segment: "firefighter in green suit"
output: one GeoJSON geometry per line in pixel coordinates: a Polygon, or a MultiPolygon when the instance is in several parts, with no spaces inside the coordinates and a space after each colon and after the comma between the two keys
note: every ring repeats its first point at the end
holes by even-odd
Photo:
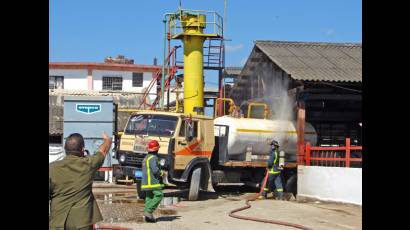
{"type": "Polygon", "coordinates": [[[65,147],[66,157],[62,160],[53,162],[49,166],[49,194],[50,206],[49,229],[82,230],[92,230],[92,225],[99,221],[103,220],[102,216],[92,192],[92,185],[95,173],[103,165],[105,157],[111,146],[111,140],[104,132],[103,135],[104,142],[94,156],[84,156],[84,140],[81,134],[73,133],[66,138],[65,147]]]}
{"type": "Polygon", "coordinates": [[[163,173],[159,165],[158,158],[157,154],[160,147],[158,142],[155,140],[151,140],[148,144],[148,154],[144,159],[142,165],[142,175],[141,190],[146,192],[145,201],[144,216],[146,221],[150,222],[154,222],[156,221],[152,213],[153,213],[160,203],[163,197],[163,193],[162,190],[164,186],[161,182],[160,179],[163,173]]]}
{"type": "Polygon", "coordinates": [[[279,166],[279,152],[278,154],[279,145],[277,141],[273,140],[270,144],[271,145],[271,149],[270,156],[268,162],[268,174],[269,172],[268,178],[267,189],[265,186],[264,190],[264,194],[265,198],[266,198],[269,191],[275,193],[276,193],[276,198],[281,200],[284,198],[283,195],[283,189],[281,176],[281,172],[279,166]]]}

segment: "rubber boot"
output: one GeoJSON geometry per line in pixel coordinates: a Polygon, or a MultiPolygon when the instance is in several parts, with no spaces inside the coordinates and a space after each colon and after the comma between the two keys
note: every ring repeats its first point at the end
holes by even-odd
{"type": "Polygon", "coordinates": [[[283,192],[278,192],[277,195],[277,200],[284,200],[284,197],[283,192]]]}
{"type": "Polygon", "coordinates": [[[264,199],[267,199],[268,193],[269,192],[263,191],[262,194],[261,194],[264,199]]]}
{"type": "Polygon", "coordinates": [[[144,217],[146,222],[148,222],[155,223],[156,221],[156,220],[153,215],[153,214],[148,212],[144,212],[144,217]]]}

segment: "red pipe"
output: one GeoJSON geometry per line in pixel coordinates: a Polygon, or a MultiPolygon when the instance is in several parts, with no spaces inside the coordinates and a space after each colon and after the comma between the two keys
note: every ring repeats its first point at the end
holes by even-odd
{"type": "Polygon", "coordinates": [[[233,213],[241,211],[249,208],[252,206],[248,203],[251,201],[255,201],[262,193],[264,188],[265,188],[268,176],[268,170],[266,170],[266,174],[264,178],[263,183],[259,192],[254,196],[252,196],[246,199],[246,205],[240,208],[232,210],[229,214],[230,217],[246,220],[256,221],[258,222],[274,224],[278,225],[282,225],[306,230],[312,230],[312,228],[310,228],[300,225],[282,221],[270,220],[258,218],[251,217],[241,216],[234,214],[233,213]]]}

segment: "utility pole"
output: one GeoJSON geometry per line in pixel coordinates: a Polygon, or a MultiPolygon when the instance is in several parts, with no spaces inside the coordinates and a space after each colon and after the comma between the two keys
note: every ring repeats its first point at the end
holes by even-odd
{"type": "Polygon", "coordinates": [[[224,0],[224,15],[223,30],[224,28],[223,35],[225,39],[226,36],[226,27],[227,15],[226,11],[227,13],[227,0],[224,0]]]}

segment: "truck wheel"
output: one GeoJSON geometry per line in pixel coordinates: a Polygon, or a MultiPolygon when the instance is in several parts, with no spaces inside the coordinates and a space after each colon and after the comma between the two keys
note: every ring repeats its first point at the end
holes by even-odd
{"type": "Polygon", "coordinates": [[[188,197],[188,200],[193,201],[197,200],[198,199],[200,183],[201,175],[201,168],[199,167],[193,170],[191,177],[190,185],[188,197]]]}
{"type": "Polygon", "coordinates": [[[297,191],[297,176],[295,173],[294,175],[290,176],[286,182],[285,189],[286,192],[291,193],[296,197],[297,191]]]}
{"type": "Polygon", "coordinates": [[[137,194],[137,198],[141,199],[145,199],[145,192],[143,191],[141,191],[141,181],[137,181],[136,184],[137,194]]]}

